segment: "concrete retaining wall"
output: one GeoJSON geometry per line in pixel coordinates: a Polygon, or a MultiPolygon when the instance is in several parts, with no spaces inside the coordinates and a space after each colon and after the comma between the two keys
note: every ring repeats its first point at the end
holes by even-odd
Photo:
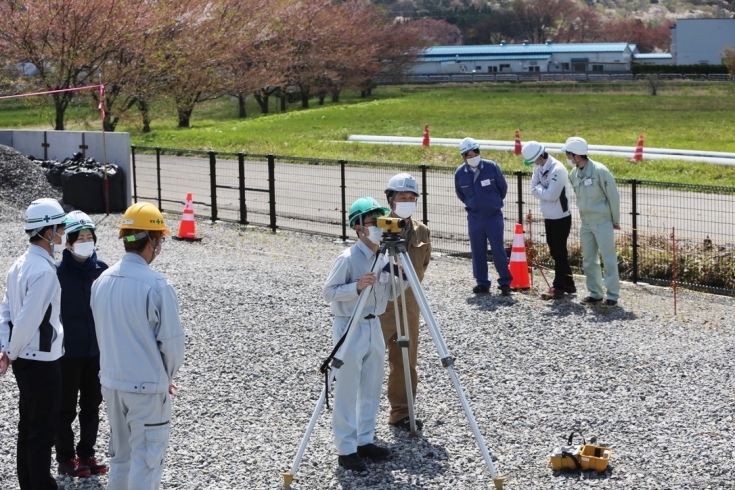
{"type": "Polygon", "coordinates": [[[129,133],[106,133],[98,132],[19,130],[0,130],[0,144],[11,147],[24,155],[46,160],[51,159],[61,161],[71,156],[77,152],[82,152],[85,158],[93,158],[99,162],[105,162],[118,165],[124,173],[125,179],[125,199],[127,207],[132,204],[132,194],[131,145],[129,133]]]}

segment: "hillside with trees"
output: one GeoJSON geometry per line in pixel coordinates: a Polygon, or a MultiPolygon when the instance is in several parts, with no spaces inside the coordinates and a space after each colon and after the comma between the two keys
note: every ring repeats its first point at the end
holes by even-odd
{"type": "Polygon", "coordinates": [[[494,2],[479,0],[373,0],[385,9],[388,16],[407,23],[416,22],[424,23],[425,38],[433,44],[496,44],[503,40],[517,43],[528,41],[532,43],[555,42],[629,42],[637,45],[640,52],[668,51],[670,42],[669,28],[677,18],[732,18],[735,7],[735,1],[620,0],[502,0],[494,2]],[[438,30],[431,36],[432,25],[438,30]],[[445,35],[454,28],[452,36],[445,35]],[[429,18],[434,24],[428,25],[429,18]]]}

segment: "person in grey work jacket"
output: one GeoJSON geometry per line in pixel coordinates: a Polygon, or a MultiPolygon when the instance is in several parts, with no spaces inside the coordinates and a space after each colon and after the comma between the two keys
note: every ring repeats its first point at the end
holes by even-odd
{"type": "Polygon", "coordinates": [[[126,251],[122,259],[107,270],[96,280],[92,288],[91,303],[100,353],[100,379],[110,425],[110,461],[107,490],[150,490],[159,488],[171,426],[171,396],[177,388],[172,380],[183,362],[185,336],[180,319],[178,299],[172,286],[164,276],[150,268],[149,264],[160,254],[162,245],[169,231],[159,210],[152,204],[139,202],[128,208],[124,214],[119,233],[126,251]]]}
{"type": "Polygon", "coordinates": [[[11,362],[19,391],[19,416],[17,446],[17,476],[21,490],[56,490],[61,487],[51,475],[51,456],[58,423],[61,398],[61,369],[60,358],[63,354],[64,333],[60,318],[61,289],[57,277],[53,254],[64,248],[64,223],[66,216],[60,204],[54,199],[46,198],[33,201],[26,210],[25,227],[30,243],[26,252],[16,260],[7,273],[5,294],[0,309],[0,375],[4,374],[11,362]]]}
{"type": "Polygon", "coordinates": [[[583,258],[583,269],[586,276],[586,285],[590,295],[582,300],[585,304],[596,304],[604,301],[607,306],[616,306],[620,295],[619,275],[615,243],[614,230],[620,230],[620,196],[612,173],[602,164],[587,158],[588,143],[581,137],[569,137],[562,150],[566,153],[569,164],[575,166],[570,174],[570,181],[575,193],[581,221],[580,236],[583,258]],[[604,286],[607,291],[607,299],[604,300],[603,279],[598,253],[602,255],[604,270],[604,286]]]}
{"type": "Polygon", "coordinates": [[[494,265],[499,277],[497,282],[503,296],[509,296],[511,292],[510,285],[512,280],[504,243],[504,224],[502,210],[507,190],[507,183],[499,167],[495,162],[480,158],[480,145],[473,138],[465,138],[461,141],[459,151],[465,162],[455,171],[455,189],[457,197],[464,205],[467,212],[468,227],[474,276],[477,285],[472,289],[474,293],[488,293],[491,282],[488,275],[487,254],[487,244],[489,239],[494,265]]]}
{"type": "Polygon", "coordinates": [[[373,197],[363,197],[352,203],[349,212],[349,226],[355,230],[358,238],[356,243],[338,255],[323,288],[323,298],[328,301],[334,318],[333,337],[335,345],[343,335],[357,304],[361,292],[368,286],[372,286],[361,314],[362,319],[351,327],[358,330],[342,355],[343,365],[339,368],[335,387],[332,425],[339,466],[355,471],[365,471],[367,467],[363,458],[378,461],[390,458],[390,451],[373,443],[383,377],[385,344],[379,317],[385,311],[390,295],[391,278],[379,263],[378,273],[370,272],[376,260],[385,261],[385,256],[376,257],[383,231],[376,226],[376,218],[388,214],[390,210],[381,206],[373,197]]]}
{"type": "Polygon", "coordinates": [[[544,219],[546,240],[551,256],[554,261],[554,269],[555,273],[551,293],[552,299],[562,299],[567,294],[573,294],[577,292],[569,262],[567,244],[572,222],[569,199],[571,195],[568,172],[562,163],[547,153],[543,145],[535,141],[530,141],[522,147],[522,154],[525,165],[534,165],[531,183],[531,194],[540,200],[540,209],[544,219]]]}

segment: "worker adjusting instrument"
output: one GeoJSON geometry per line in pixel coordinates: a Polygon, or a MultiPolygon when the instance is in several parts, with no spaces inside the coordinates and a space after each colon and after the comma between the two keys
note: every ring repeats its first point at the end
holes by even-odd
{"type": "MultiPolygon", "coordinates": [[[[389,260],[390,274],[398,277],[398,286],[392,281],[391,297],[395,307],[397,334],[397,343],[401,347],[404,364],[411,433],[414,436],[417,432],[408,355],[409,350],[408,325],[405,302],[401,302],[402,323],[398,314],[397,300],[399,291],[403,291],[405,287],[404,279],[408,281],[438,352],[441,365],[446,368],[494,484],[496,490],[502,490],[505,478],[499,476],[473,413],[454,368],[454,359],[449,352],[428,303],[422,286],[408,255],[404,239],[400,234],[407,225],[407,220],[387,217],[378,217],[375,224],[384,232],[370,272],[378,273],[384,261],[379,259],[386,256],[389,260]]],[[[353,327],[362,317],[363,310],[373,286],[368,286],[362,290],[343,336],[336,344],[330,356],[323,362],[320,370],[325,376],[325,384],[294,459],[290,471],[282,474],[284,481],[284,488],[289,489],[297,473],[308,442],[338,371],[343,364],[341,357],[352,340],[356,331],[353,327]]]]}

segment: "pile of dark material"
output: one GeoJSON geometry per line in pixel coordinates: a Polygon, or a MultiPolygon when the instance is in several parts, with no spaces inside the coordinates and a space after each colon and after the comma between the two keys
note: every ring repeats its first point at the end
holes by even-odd
{"type": "Polygon", "coordinates": [[[50,184],[61,188],[64,200],[70,206],[88,213],[104,213],[108,211],[105,193],[107,190],[109,202],[109,212],[119,212],[125,210],[125,183],[122,171],[116,164],[105,165],[92,158],[85,158],[82,153],[78,152],[60,162],[55,160],[35,160],[45,171],[46,178],[50,184]]]}
{"type": "Polygon", "coordinates": [[[50,197],[61,200],[62,194],[60,186],[55,188],[48,182],[42,168],[12,148],[0,144],[0,201],[15,208],[23,210],[35,199],[50,197]]]}

